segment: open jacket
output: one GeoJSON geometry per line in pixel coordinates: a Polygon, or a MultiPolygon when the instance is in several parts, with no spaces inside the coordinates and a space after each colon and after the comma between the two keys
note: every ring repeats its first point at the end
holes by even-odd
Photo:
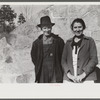
{"type": "MultiPolygon", "coordinates": [[[[94,40],[90,37],[88,37],[84,35],[83,38],[80,48],[79,53],[78,51],[77,64],[77,71],[78,75],[82,74],[84,71],[86,74],[86,78],[83,80],[95,80],[97,79],[96,75],[95,68],[98,63],[97,55],[97,51],[96,46],[94,40]]],[[[72,48],[71,43],[72,45],[73,38],[72,38],[68,40],[67,40],[66,44],[65,44],[62,56],[62,65],[64,72],[64,80],[66,80],[70,81],[67,76],[67,72],[70,71],[73,76],[74,74],[73,66],[72,55],[72,48]]]]}
{"type": "MultiPolygon", "coordinates": [[[[40,35],[39,38],[34,41],[32,47],[31,54],[32,62],[34,63],[35,67],[35,74],[36,78],[35,82],[39,82],[40,77],[41,73],[42,66],[43,56],[43,39],[42,41],[43,35],[40,35]]],[[[64,45],[64,41],[57,35],[54,35],[52,32],[52,35],[54,39],[55,48],[54,49],[54,65],[56,80],[58,82],[63,82],[63,72],[61,64],[61,59],[64,45]]]]}

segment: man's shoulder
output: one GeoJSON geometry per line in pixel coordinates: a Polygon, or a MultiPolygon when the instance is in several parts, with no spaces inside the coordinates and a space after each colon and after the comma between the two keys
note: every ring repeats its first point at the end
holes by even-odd
{"type": "Polygon", "coordinates": [[[35,45],[39,43],[39,38],[37,38],[37,39],[33,41],[33,45],[35,45]]]}
{"type": "Polygon", "coordinates": [[[37,43],[38,42],[42,39],[43,35],[44,34],[40,35],[34,40],[34,43],[37,43]]]}
{"type": "Polygon", "coordinates": [[[59,40],[63,40],[59,35],[53,34],[53,36],[54,38],[59,40]]]}

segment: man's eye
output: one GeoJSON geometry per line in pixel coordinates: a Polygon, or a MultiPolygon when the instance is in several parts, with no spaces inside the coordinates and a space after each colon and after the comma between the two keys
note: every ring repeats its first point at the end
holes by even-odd
{"type": "Polygon", "coordinates": [[[45,29],[47,28],[42,28],[45,29]]]}

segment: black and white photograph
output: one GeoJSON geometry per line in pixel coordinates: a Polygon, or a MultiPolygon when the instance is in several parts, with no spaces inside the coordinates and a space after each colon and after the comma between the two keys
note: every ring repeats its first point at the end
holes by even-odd
{"type": "MultiPolygon", "coordinates": [[[[1,88],[8,86],[7,88],[17,88],[18,84],[22,86],[20,90],[24,92],[22,88],[23,86],[27,88],[27,84],[31,90],[34,86],[34,91],[38,92],[37,88],[39,88],[42,93],[36,94],[31,97],[43,96],[47,93],[46,97],[50,97],[52,95],[54,97],[79,97],[77,96],[86,98],[91,97],[100,97],[98,93],[94,96],[92,96],[96,94],[92,94],[95,90],[100,88],[99,84],[100,82],[100,3],[94,2],[87,3],[83,2],[69,2],[71,3],[65,2],[47,2],[49,3],[43,2],[37,2],[39,3],[33,2],[29,3],[29,2],[5,3],[1,2],[0,5],[0,84],[1,88]],[[81,95],[75,93],[75,92],[80,93],[80,91],[76,90],[79,85],[79,90],[83,90],[81,95]],[[62,94],[56,93],[54,96],[52,88],[53,90],[58,92],[60,89],[62,94]],[[47,90],[46,86],[49,87],[49,90],[44,92],[43,88],[47,90]],[[91,84],[94,90],[91,94],[91,84]],[[66,90],[69,91],[68,96],[65,92],[66,90]],[[84,87],[86,85],[87,92],[86,93],[84,87]],[[89,90],[90,94],[86,95],[89,90]],[[51,89],[51,95],[49,95],[50,91],[51,89]],[[84,94],[83,96],[83,92],[85,92],[84,94]]],[[[22,98],[27,96],[23,93],[22,98]]],[[[3,96],[0,97],[4,97],[4,93],[3,96]]],[[[15,96],[18,97],[18,95],[15,96]]]]}

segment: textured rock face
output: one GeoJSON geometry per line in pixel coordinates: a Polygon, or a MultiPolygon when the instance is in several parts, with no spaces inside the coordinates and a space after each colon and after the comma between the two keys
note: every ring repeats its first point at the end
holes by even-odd
{"type": "MultiPolygon", "coordinates": [[[[5,37],[7,38],[3,37],[0,41],[0,83],[34,83],[35,78],[34,67],[33,62],[32,64],[30,53],[32,45],[32,43],[41,33],[40,29],[35,26],[40,23],[40,17],[45,15],[49,15],[51,18],[52,22],[56,23],[55,24],[55,25],[52,29],[52,31],[56,34],[57,34],[63,38],[66,43],[66,40],[73,36],[73,34],[70,28],[70,25],[74,18],[81,17],[85,22],[87,27],[83,34],[93,37],[96,43],[98,52],[99,62],[100,64],[100,6],[96,5],[73,5],[51,5],[53,6],[48,5],[48,7],[36,13],[35,17],[32,18],[25,23],[17,27],[11,34],[5,37]]],[[[98,65],[99,67],[99,64],[98,65]]]]}

